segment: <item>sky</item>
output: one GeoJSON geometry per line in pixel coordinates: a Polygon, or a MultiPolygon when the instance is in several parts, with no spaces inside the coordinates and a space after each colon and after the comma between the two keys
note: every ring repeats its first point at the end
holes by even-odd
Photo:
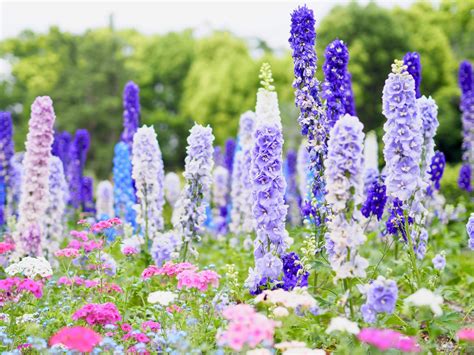
{"type": "MultiPolygon", "coordinates": [[[[186,1],[72,1],[26,1],[0,0],[0,40],[18,35],[23,29],[30,29],[36,32],[47,32],[48,28],[54,25],[63,30],[75,33],[81,33],[90,28],[103,27],[109,24],[109,15],[113,14],[116,29],[133,28],[145,34],[164,33],[171,31],[177,31],[187,28],[195,28],[197,34],[204,34],[216,29],[225,29],[247,39],[258,37],[264,40],[275,49],[286,49],[287,43],[291,11],[296,7],[305,3],[314,10],[317,21],[326,15],[335,4],[347,4],[351,0],[283,1],[186,1]]],[[[391,7],[395,6],[408,7],[415,0],[375,0],[380,6],[391,7]]],[[[367,4],[369,0],[361,0],[360,3],[367,4]]]]}

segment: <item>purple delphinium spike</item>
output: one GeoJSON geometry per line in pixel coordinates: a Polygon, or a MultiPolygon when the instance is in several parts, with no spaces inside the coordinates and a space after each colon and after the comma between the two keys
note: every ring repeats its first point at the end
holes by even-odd
{"type": "Polygon", "coordinates": [[[470,217],[466,226],[466,229],[469,240],[469,248],[472,250],[474,250],[474,214],[473,212],[470,216],[470,217]]]}
{"type": "Polygon", "coordinates": [[[369,186],[366,193],[366,200],[363,205],[361,209],[361,214],[368,218],[373,215],[376,216],[378,221],[380,221],[382,217],[387,199],[386,192],[386,188],[382,177],[376,177],[369,186]]]}
{"type": "Polygon", "coordinates": [[[370,284],[369,284],[366,290],[366,303],[361,307],[361,311],[364,321],[368,323],[375,323],[376,319],[378,313],[385,313],[389,314],[393,313],[398,297],[398,288],[396,282],[392,280],[388,280],[381,276],[380,276],[370,284]]]}
{"type": "Polygon", "coordinates": [[[459,85],[461,89],[461,96],[460,107],[462,114],[463,139],[462,148],[463,153],[462,158],[463,163],[458,182],[460,188],[470,192],[472,191],[472,182],[474,166],[474,95],[473,72],[472,65],[467,61],[463,61],[460,66],[459,73],[459,85]]]}
{"type": "Polygon", "coordinates": [[[333,127],[335,123],[342,115],[346,114],[355,115],[355,107],[352,89],[351,77],[348,71],[347,67],[349,59],[349,53],[347,48],[343,41],[336,39],[327,46],[325,52],[325,56],[326,60],[322,68],[324,73],[325,79],[322,86],[321,96],[326,99],[326,103],[327,121],[329,128],[333,127]]]}
{"type": "Polygon", "coordinates": [[[70,192],[70,203],[75,209],[81,207],[83,200],[82,193],[83,177],[83,173],[86,161],[87,154],[90,144],[90,137],[88,131],[85,129],[78,129],[76,132],[69,151],[69,157],[70,161],[67,168],[67,174],[70,192]]]}
{"type": "MultiPolygon", "coordinates": [[[[428,171],[432,185],[434,189],[439,190],[440,188],[440,182],[443,175],[446,164],[445,156],[444,156],[443,152],[437,151],[436,152],[432,158],[429,170],[428,171]]],[[[430,188],[432,189],[431,185],[430,188]]]]}
{"type": "Polygon", "coordinates": [[[55,119],[52,100],[45,95],[44,97],[37,97],[31,107],[31,117],[29,121],[29,130],[25,144],[26,150],[23,161],[23,169],[24,169],[19,208],[19,217],[17,225],[17,229],[14,234],[17,255],[29,255],[34,256],[41,255],[43,246],[44,236],[42,230],[42,224],[45,212],[48,206],[49,198],[49,161],[53,139],[53,127],[55,119]]]}
{"type": "Polygon", "coordinates": [[[425,182],[429,182],[428,170],[435,152],[435,144],[434,137],[435,137],[437,128],[439,124],[437,117],[438,112],[438,108],[435,101],[431,97],[427,98],[423,95],[422,97],[418,98],[416,102],[417,110],[417,116],[421,118],[423,135],[423,145],[422,152],[423,158],[421,166],[421,175],[425,182]]]}
{"type": "Polygon", "coordinates": [[[326,200],[331,212],[331,217],[328,221],[328,231],[326,235],[328,256],[332,268],[336,273],[335,280],[356,277],[365,277],[368,261],[358,253],[358,247],[364,243],[366,239],[362,225],[362,216],[359,209],[363,196],[363,145],[364,139],[363,126],[357,117],[346,114],[338,120],[330,132],[328,144],[328,154],[325,163],[326,200]]]}
{"type": "Polygon", "coordinates": [[[70,133],[66,131],[61,132],[55,132],[53,145],[52,148],[52,155],[59,157],[63,164],[64,170],[67,171],[68,163],[69,165],[69,160],[70,146],[72,138],[70,133]]]}
{"type": "Polygon", "coordinates": [[[91,177],[86,176],[82,178],[81,197],[81,201],[82,209],[84,212],[93,213],[95,214],[95,206],[93,196],[93,178],[91,177]]]}
{"type": "Polygon", "coordinates": [[[421,72],[422,68],[421,67],[420,55],[416,52],[407,52],[403,59],[404,64],[407,68],[408,73],[414,78],[415,84],[416,98],[421,98],[420,86],[422,77],[421,72]]]}
{"type": "Polygon", "coordinates": [[[5,222],[6,217],[5,212],[6,199],[9,182],[10,168],[10,160],[14,153],[14,147],[12,137],[13,131],[12,124],[12,120],[10,112],[0,112],[0,229],[5,222]]]}
{"type": "Polygon", "coordinates": [[[253,192],[253,212],[256,223],[256,238],[254,242],[254,248],[255,268],[249,270],[249,276],[245,283],[252,294],[259,293],[262,280],[275,281],[282,275],[283,265],[281,258],[288,246],[288,233],[285,227],[287,208],[284,201],[284,196],[286,188],[286,184],[283,174],[283,158],[282,154],[283,140],[282,129],[277,94],[271,84],[273,80],[271,76],[271,70],[268,64],[263,63],[260,76],[263,87],[258,90],[256,108],[257,125],[254,136],[254,145],[252,151],[252,165],[250,175],[253,192]]]}
{"type": "Polygon", "coordinates": [[[315,21],[313,11],[303,6],[298,8],[291,14],[291,32],[289,42],[293,52],[294,70],[295,79],[293,83],[295,90],[295,103],[300,111],[298,121],[301,127],[302,134],[307,137],[307,147],[310,158],[310,167],[313,177],[311,189],[312,194],[311,199],[304,203],[304,209],[306,216],[316,224],[320,226],[325,213],[323,206],[324,191],[323,170],[323,162],[327,149],[328,125],[326,121],[325,112],[319,96],[319,83],[315,76],[317,59],[315,48],[316,35],[315,30],[315,21]]]}
{"type": "Polygon", "coordinates": [[[225,166],[229,172],[229,176],[231,175],[233,170],[234,158],[236,146],[236,142],[233,138],[229,138],[226,142],[225,147],[225,155],[224,160],[225,166]]]}
{"type": "Polygon", "coordinates": [[[123,115],[123,121],[124,129],[121,136],[121,140],[127,144],[131,148],[133,144],[133,137],[137,130],[139,126],[140,122],[140,110],[139,87],[133,81],[129,81],[124,87],[123,96],[123,106],[124,110],[123,115]]]}
{"type": "Polygon", "coordinates": [[[226,221],[227,213],[227,199],[229,187],[229,170],[222,166],[218,166],[214,169],[213,176],[212,194],[213,210],[213,223],[215,230],[218,235],[225,235],[227,231],[227,225],[226,221]]]}
{"type": "Polygon", "coordinates": [[[191,243],[200,239],[206,217],[206,208],[208,204],[212,177],[211,173],[214,165],[213,158],[213,146],[214,136],[210,127],[204,127],[196,123],[191,129],[188,138],[187,155],[185,161],[185,170],[183,174],[185,179],[185,184],[180,197],[175,206],[177,210],[176,217],[173,223],[174,228],[181,235],[183,243],[181,254],[183,261],[188,255],[188,250],[196,256],[197,252],[191,243]]]}

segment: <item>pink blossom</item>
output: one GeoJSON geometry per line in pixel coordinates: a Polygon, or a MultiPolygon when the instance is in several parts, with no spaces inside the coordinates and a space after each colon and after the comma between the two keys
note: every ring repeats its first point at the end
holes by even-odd
{"type": "Polygon", "coordinates": [[[80,240],[71,240],[68,244],[67,248],[72,248],[78,250],[82,248],[82,242],[78,241],[80,240]]]}
{"type": "Polygon", "coordinates": [[[0,242],[0,255],[4,254],[15,249],[15,245],[11,243],[5,242],[0,242]]]}
{"type": "Polygon", "coordinates": [[[120,326],[122,330],[122,331],[127,332],[125,333],[131,332],[132,328],[132,326],[130,324],[126,323],[122,323],[120,326]]]}
{"type": "Polygon", "coordinates": [[[403,352],[419,352],[421,351],[420,347],[417,343],[415,338],[406,336],[396,331],[388,329],[365,328],[360,331],[358,335],[358,339],[362,342],[369,344],[375,347],[380,350],[385,351],[389,349],[395,349],[399,350],[403,352]]]}
{"type": "Polygon", "coordinates": [[[207,290],[209,285],[212,285],[213,287],[217,287],[219,283],[219,275],[213,271],[205,270],[200,272],[196,272],[192,270],[185,270],[177,275],[178,284],[177,286],[179,290],[184,287],[189,289],[192,288],[196,288],[203,292],[207,290]]]}
{"type": "Polygon", "coordinates": [[[166,307],[166,311],[170,313],[175,313],[173,312],[179,313],[183,312],[182,308],[176,305],[173,305],[166,307]]]}
{"type": "Polygon", "coordinates": [[[61,249],[55,252],[55,256],[59,257],[74,258],[78,256],[79,254],[78,250],[75,248],[63,248],[65,249],[61,249]]]}
{"type": "Polygon", "coordinates": [[[236,351],[240,351],[246,345],[250,348],[254,348],[261,343],[265,342],[270,344],[273,342],[274,330],[277,325],[276,322],[267,318],[263,315],[258,313],[249,305],[240,304],[227,307],[223,312],[224,317],[228,319],[229,323],[227,329],[222,332],[216,337],[219,345],[225,345],[236,351]]]}
{"type": "Polygon", "coordinates": [[[82,219],[78,220],[77,224],[80,225],[87,225],[88,223],[89,222],[85,219],[82,219]]]}
{"type": "Polygon", "coordinates": [[[136,341],[143,343],[148,343],[150,340],[146,334],[140,333],[138,333],[133,335],[136,341]]]}
{"type": "Polygon", "coordinates": [[[457,332],[457,336],[459,340],[469,341],[470,342],[474,342],[474,328],[462,328],[457,332]]]}
{"type": "Polygon", "coordinates": [[[93,240],[89,240],[89,241],[83,243],[83,247],[86,252],[91,252],[94,250],[98,250],[102,249],[103,243],[103,241],[102,240],[98,241],[93,240]]]}
{"type": "Polygon", "coordinates": [[[71,232],[70,230],[70,235],[75,238],[75,239],[80,240],[84,242],[89,240],[88,237],[87,232],[81,231],[72,230],[71,232]]]}
{"type": "Polygon", "coordinates": [[[131,246],[126,246],[122,249],[122,253],[126,256],[134,255],[139,253],[139,252],[135,247],[131,246]]]}
{"type": "Polygon", "coordinates": [[[73,320],[83,319],[90,325],[99,325],[114,324],[120,321],[122,318],[114,303],[109,302],[104,304],[88,304],[84,306],[80,309],[75,312],[72,316],[73,320]]]}
{"type": "Polygon", "coordinates": [[[20,291],[24,291],[22,290],[28,291],[34,295],[38,299],[42,297],[43,293],[43,285],[41,282],[29,279],[25,279],[23,280],[22,280],[18,287],[19,292],[20,291]]]}
{"type": "Polygon", "coordinates": [[[144,321],[141,326],[143,330],[143,331],[147,331],[148,328],[151,331],[157,331],[161,329],[161,327],[160,323],[153,321],[144,321]]]}
{"type": "Polygon", "coordinates": [[[58,344],[62,344],[71,350],[77,350],[77,351],[87,353],[92,351],[94,347],[100,343],[102,339],[100,335],[90,328],[82,327],[76,326],[78,327],[65,327],[52,336],[49,342],[51,346],[58,344]]]}

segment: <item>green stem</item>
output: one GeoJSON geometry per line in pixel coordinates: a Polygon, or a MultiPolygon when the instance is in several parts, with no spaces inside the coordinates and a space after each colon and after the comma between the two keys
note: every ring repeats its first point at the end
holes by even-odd
{"type": "Polygon", "coordinates": [[[416,279],[417,283],[417,287],[420,287],[421,283],[421,279],[417,265],[416,258],[414,250],[414,245],[409,231],[408,218],[408,217],[406,210],[404,214],[405,224],[405,229],[406,237],[408,241],[409,250],[409,254],[414,274],[415,274],[416,279]]]}

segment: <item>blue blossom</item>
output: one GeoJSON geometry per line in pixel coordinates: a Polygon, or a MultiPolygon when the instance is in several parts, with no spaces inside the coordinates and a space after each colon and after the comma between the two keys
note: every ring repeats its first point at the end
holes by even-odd
{"type": "Polygon", "coordinates": [[[229,175],[231,175],[233,170],[235,152],[236,148],[236,143],[235,139],[231,138],[230,138],[226,140],[225,147],[225,153],[224,160],[225,166],[229,172],[229,175]]]}
{"type": "Polygon", "coordinates": [[[421,172],[422,176],[425,180],[429,180],[428,171],[430,164],[435,153],[435,146],[434,137],[439,123],[437,118],[438,108],[435,101],[431,97],[427,98],[424,95],[416,100],[417,114],[421,119],[422,123],[423,137],[423,158],[421,172]]]}
{"type": "MultiPolygon", "coordinates": [[[[388,233],[394,235],[398,235],[399,230],[400,231],[404,240],[407,241],[407,238],[405,228],[405,222],[406,220],[404,214],[403,202],[397,198],[392,200],[391,206],[389,210],[389,216],[386,222],[386,228],[388,233]]],[[[408,223],[411,224],[413,223],[413,219],[410,217],[408,217],[408,223]]]]}
{"type": "Polygon", "coordinates": [[[416,98],[421,98],[420,85],[422,77],[421,68],[420,55],[416,52],[407,52],[403,59],[404,64],[407,68],[408,73],[413,77],[415,84],[416,98]]]}
{"type": "Polygon", "coordinates": [[[158,233],[153,240],[152,246],[150,252],[152,257],[156,264],[160,266],[166,262],[172,259],[174,254],[179,248],[181,244],[181,237],[175,230],[171,230],[163,233],[158,233]]]}
{"type": "Polygon", "coordinates": [[[325,56],[326,60],[322,68],[325,76],[325,81],[323,82],[321,96],[326,99],[327,123],[330,129],[339,118],[345,114],[355,115],[355,107],[352,89],[351,76],[347,68],[349,57],[349,52],[343,41],[336,39],[327,46],[325,52],[325,56]]]}
{"type": "Polygon", "coordinates": [[[115,216],[118,217],[135,226],[136,225],[135,218],[135,212],[133,208],[135,201],[135,195],[131,173],[132,171],[132,167],[129,147],[124,142],[120,142],[115,145],[113,164],[114,201],[115,216]]]}
{"type": "Polygon", "coordinates": [[[383,140],[385,144],[383,151],[386,163],[386,179],[387,195],[404,202],[409,200],[421,184],[420,163],[421,159],[423,139],[421,118],[416,115],[415,84],[412,76],[408,74],[400,63],[393,64],[393,71],[386,80],[383,92],[383,113],[387,119],[384,125],[385,134],[383,140]]]}
{"type": "Polygon", "coordinates": [[[380,275],[376,280],[372,281],[366,290],[366,303],[362,306],[361,310],[364,320],[368,323],[374,323],[376,320],[376,315],[379,313],[385,313],[389,314],[393,313],[398,296],[398,288],[395,281],[386,279],[380,275]]]}
{"type": "Polygon", "coordinates": [[[76,209],[82,206],[83,200],[82,190],[83,182],[83,173],[90,144],[90,137],[88,131],[85,129],[80,129],[76,131],[73,141],[70,146],[69,153],[70,162],[67,167],[67,179],[69,183],[70,203],[76,209]]]}
{"type": "Polygon", "coordinates": [[[287,187],[285,197],[285,201],[289,208],[289,212],[287,216],[289,223],[293,226],[299,225],[301,221],[300,207],[300,197],[298,193],[298,188],[296,179],[297,177],[297,153],[291,149],[287,151],[286,158],[284,164],[284,173],[287,183],[287,187]]]}
{"type": "Polygon", "coordinates": [[[426,253],[427,249],[427,245],[429,236],[428,231],[424,228],[422,228],[418,233],[418,238],[413,238],[414,248],[415,254],[418,259],[421,260],[423,259],[426,253]]]}
{"type": "Polygon", "coordinates": [[[469,164],[463,164],[460,169],[460,171],[458,181],[458,186],[463,190],[470,192],[472,191],[472,183],[471,185],[472,177],[472,170],[469,164]]]}
{"type": "Polygon", "coordinates": [[[284,274],[282,279],[283,283],[282,288],[288,291],[296,287],[308,287],[308,282],[309,272],[305,271],[302,266],[299,257],[296,253],[293,252],[282,255],[283,267],[283,272],[284,274]]]}
{"type": "Polygon", "coordinates": [[[432,260],[434,268],[441,271],[445,268],[446,264],[446,259],[444,255],[442,254],[437,254],[432,260]]]}
{"type": "Polygon", "coordinates": [[[466,226],[466,229],[469,240],[469,248],[472,250],[474,250],[474,214],[473,212],[470,216],[470,217],[466,226]]]}
{"type": "Polygon", "coordinates": [[[94,192],[93,183],[93,178],[91,177],[85,176],[82,180],[82,208],[84,212],[93,213],[95,214],[95,206],[93,198],[93,190],[94,192]]]}
{"type": "Polygon", "coordinates": [[[14,147],[12,137],[13,133],[12,120],[10,112],[4,112],[0,111],[0,229],[5,222],[5,211],[4,211],[6,202],[7,190],[10,183],[11,174],[10,161],[14,153],[14,147]]]}
{"type": "Polygon", "coordinates": [[[428,171],[429,176],[430,174],[430,179],[434,188],[434,189],[439,190],[440,188],[440,182],[442,178],[446,164],[444,153],[439,151],[436,151],[432,158],[429,170],[428,171]]]}
{"type": "Polygon", "coordinates": [[[387,199],[386,192],[386,188],[382,177],[376,178],[368,188],[367,193],[366,192],[367,197],[361,209],[361,213],[368,219],[371,215],[375,215],[379,221],[381,220],[384,210],[387,199]]]}
{"type": "Polygon", "coordinates": [[[70,150],[70,146],[72,139],[71,134],[65,130],[61,132],[55,132],[54,137],[52,148],[52,155],[59,157],[63,164],[65,171],[66,171],[70,159],[69,156],[70,150]]]}

